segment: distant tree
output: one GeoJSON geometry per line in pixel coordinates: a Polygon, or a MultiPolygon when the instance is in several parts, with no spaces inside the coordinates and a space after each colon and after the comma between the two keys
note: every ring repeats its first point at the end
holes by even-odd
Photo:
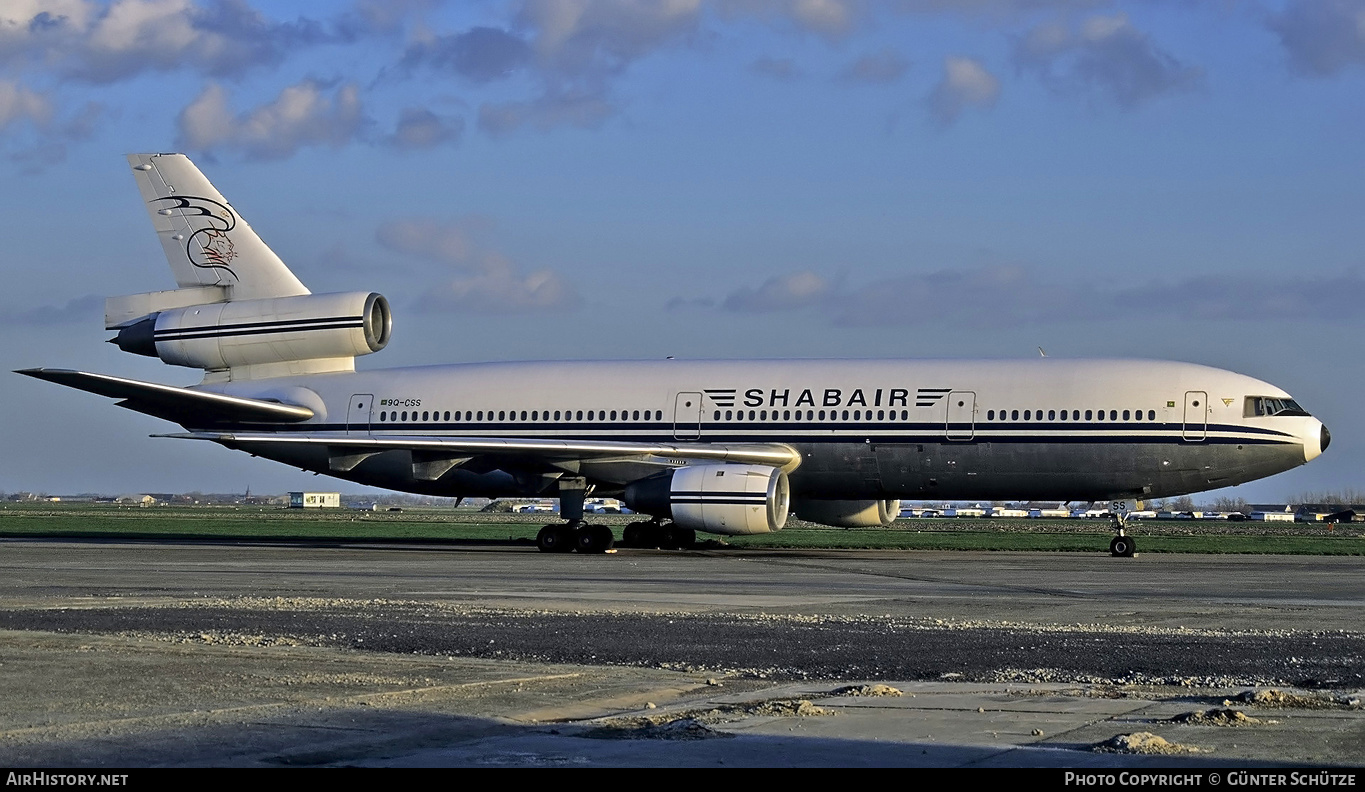
{"type": "Polygon", "coordinates": [[[1212,510],[1223,512],[1239,512],[1245,514],[1250,513],[1250,508],[1245,499],[1228,497],[1225,496],[1215,499],[1211,505],[1212,510]]]}
{"type": "Polygon", "coordinates": [[[1193,511],[1198,508],[1193,500],[1190,496],[1187,495],[1168,500],[1168,507],[1170,511],[1175,511],[1179,512],[1188,511],[1193,511]]]}
{"type": "Polygon", "coordinates": [[[1365,491],[1352,488],[1344,488],[1339,490],[1321,491],[1310,491],[1294,495],[1289,502],[1297,504],[1310,503],[1314,504],[1339,505],[1365,504],[1365,491]]]}
{"type": "Polygon", "coordinates": [[[512,502],[507,500],[493,500],[480,510],[484,513],[511,513],[513,506],[512,502]]]}

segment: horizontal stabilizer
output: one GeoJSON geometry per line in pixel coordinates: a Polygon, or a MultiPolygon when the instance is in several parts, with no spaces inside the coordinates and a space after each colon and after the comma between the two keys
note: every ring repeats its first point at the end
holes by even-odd
{"type": "Polygon", "coordinates": [[[299,422],[313,418],[314,412],[309,408],[269,401],[232,396],[217,393],[71,370],[36,368],[16,371],[21,374],[104,396],[123,400],[120,406],[181,423],[187,422],[202,425],[225,421],[242,421],[299,422]]]}
{"type": "Polygon", "coordinates": [[[737,463],[769,465],[787,470],[794,469],[800,462],[800,453],[783,444],[733,444],[646,443],[623,441],[564,440],[525,438],[449,437],[414,436],[358,437],[313,436],[288,433],[212,432],[165,435],[178,438],[209,440],[231,446],[258,443],[310,444],[359,453],[392,450],[406,450],[428,454],[439,453],[462,456],[530,457],[549,460],[627,458],[647,456],[668,459],[717,461],[737,463]]]}

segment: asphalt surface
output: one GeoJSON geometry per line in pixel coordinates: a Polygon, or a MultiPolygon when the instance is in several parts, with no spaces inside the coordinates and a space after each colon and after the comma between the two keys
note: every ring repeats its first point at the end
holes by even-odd
{"type": "MultiPolygon", "coordinates": [[[[953,719],[910,741],[929,710],[922,703],[875,707],[838,698],[844,720],[797,718],[803,729],[819,721],[818,744],[785,739],[730,754],[740,764],[843,763],[823,740],[870,740],[852,764],[1064,764],[1040,745],[1085,751],[1120,719],[1146,707],[1175,709],[1214,704],[1252,689],[1293,688],[1303,695],[1296,724],[1220,740],[1217,759],[1358,764],[1365,759],[1365,714],[1358,702],[1365,680],[1365,558],[1144,555],[1132,560],[1082,554],[843,551],[625,551],[607,556],[547,555],[519,547],[288,545],[197,542],[143,543],[13,540],[0,542],[0,674],[0,760],[12,763],[259,764],[549,764],[563,734],[525,729],[546,721],[600,730],[604,719],[674,714],[677,722],[732,696],[772,700],[779,688],[820,701],[849,681],[919,686],[917,701],[953,694],[978,703],[947,708],[971,718],[987,712],[1039,712],[1000,704],[1049,694],[1069,739],[1002,713],[988,731],[953,719]],[[514,685],[505,697],[470,694],[473,673],[514,685]],[[327,729],[388,736],[341,743],[316,736],[327,729]],[[252,669],[274,665],[280,678],[310,680],[286,689],[252,669]],[[1128,702],[1113,712],[1095,710],[1104,701],[1128,702]],[[244,724],[269,722],[271,739],[244,724]],[[521,747],[487,748],[492,738],[521,747]]],[[[688,764],[681,753],[657,753],[658,736],[627,730],[624,738],[568,753],[589,764],[688,764]]],[[[783,728],[779,716],[765,711],[694,728],[731,735],[783,728]]],[[[1160,761],[1212,761],[1205,752],[1168,754],[1160,761]]],[[[1085,762],[1126,761],[1121,755],[1087,753],[1085,762]]],[[[1147,729],[1177,729],[1151,717],[1138,719],[1147,729]]]]}

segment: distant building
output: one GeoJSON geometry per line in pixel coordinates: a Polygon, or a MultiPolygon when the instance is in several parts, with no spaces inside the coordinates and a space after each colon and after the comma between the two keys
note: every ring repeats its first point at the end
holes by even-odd
{"type": "Polygon", "coordinates": [[[340,508],[340,494],[336,492],[289,492],[289,508],[340,508]]]}

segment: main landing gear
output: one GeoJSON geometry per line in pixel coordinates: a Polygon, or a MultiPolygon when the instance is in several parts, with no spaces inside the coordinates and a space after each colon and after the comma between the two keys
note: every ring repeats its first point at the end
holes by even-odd
{"type": "Polygon", "coordinates": [[[543,552],[567,553],[576,550],[583,553],[604,554],[614,547],[614,535],[609,527],[598,525],[589,525],[579,521],[572,521],[568,523],[547,525],[539,531],[537,538],[537,546],[543,552]]]}
{"type": "Polygon", "coordinates": [[[694,546],[696,539],[695,531],[679,527],[672,522],[662,523],[655,520],[629,523],[624,530],[622,544],[626,547],[638,548],[689,549],[694,546]]]}
{"type": "Polygon", "coordinates": [[[1135,555],[1135,542],[1133,537],[1125,535],[1126,522],[1128,515],[1127,503],[1122,501],[1113,501],[1111,505],[1111,517],[1116,535],[1110,542],[1110,552],[1112,557],[1125,557],[1130,558],[1135,555]]]}

